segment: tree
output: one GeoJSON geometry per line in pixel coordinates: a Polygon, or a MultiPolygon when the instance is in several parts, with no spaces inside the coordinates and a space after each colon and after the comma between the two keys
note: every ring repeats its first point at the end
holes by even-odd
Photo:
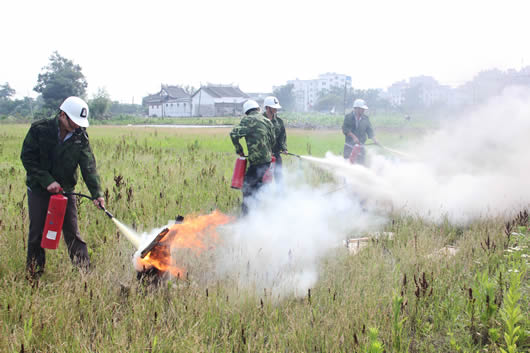
{"type": "Polygon", "coordinates": [[[99,88],[98,91],[88,103],[89,106],[90,116],[97,120],[102,120],[108,118],[109,114],[108,115],[112,102],[110,96],[107,91],[103,88],[99,88]]]}
{"type": "Polygon", "coordinates": [[[0,99],[10,99],[16,92],[15,90],[11,88],[8,82],[7,81],[4,85],[0,85],[0,99]]]}
{"type": "Polygon", "coordinates": [[[36,100],[30,97],[25,97],[22,99],[17,99],[13,100],[7,99],[0,99],[0,116],[5,115],[9,115],[13,116],[17,118],[34,118],[34,113],[40,106],[41,103],[38,97],[36,100]]]}
{"type": "Polygon", "coordinates": [[[314,106],[314,110],[321,112],[342,112],[344,108],[344,89],[339,87],[331,87],[330,91],[326,89],[321,92],[314,106]]]}
{"type": "Polygon", "coordinates": [[[139,104],[131,104],[121,103],[118,101],[113,101],[109,112],[111,116],[122,115],[132,115],[137,116],[148,115],[148,106],[144,106],[139,104]]]}
{"type": "Polygon", "coordinates": [[[358,89],[354,90],[351,103],[349,104],[350,110],[353,104],[353,98],[357,99],[360,98],[364,100],[372,113],[380,109],[384,110],[390,108],[390,103],[381,97],[381,89],[376,89],[370,88],[372,89],[358,89]]]}
{"type": "Polygon", "coordinates": [[[315,110],[322,112],[333,112],[341,114],[345,112],[345,106],[346,110],[352,106],[354,97],[353,94],[354,94],[352,89],[347,87],[332,86],[330,89],[325,89],[320,92],[319,96],[314,106],[315,110]]]}
{"type": "Polygon", "coordinates": [[[50,64],[42,69],[45,71],[38,75],[38,82],[34,89],[36,92],[41,93],[45,103],[44,107],[55,111],[67,97],[72,96],[84,97],[88,85],[79,65],[74,64],[73,61],[63,57],[56,51],[49,58],[50,64]]]}
{"type": "Polygon", "coordinates": [[[273,90],[273,95],[278,99],[283,110],[290,111],[294,110],[295,106],[295,98],[293,92],[294,84],[288,84],[286,85],[280,86],[273,90]]]}

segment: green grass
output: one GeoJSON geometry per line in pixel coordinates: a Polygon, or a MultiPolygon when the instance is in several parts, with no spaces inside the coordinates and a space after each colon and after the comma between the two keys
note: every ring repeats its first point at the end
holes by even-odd
{"type": "MultiPolygon", "coordinates": [[[[235,287],[230,279],[211,282],[203,279],[211,264],[210,253],[200,257],[186,279],[174,279],[158,288],[150,288],[137,281],[131,262],[133,248],[101,211],[85,200],[79,206],[79,228],[88,245],[94,269],[88,274],[81,273],[71,266],[63,241],[57,251],[48,251],[46,272],[36,286],[25,279],[25,256],[28,224],[24,179],[25,173],[19,159],[20,147],[28,125],[3,125],[0,130],[0,320],[0,352],[230,352],[335,352],[378,351],[429,352],[497,352],[506,348],[504,333],[514,334],[507,323],[520,325],[517,351],[522,352],[529,348],[528,220],[512,230],[522,234],[507,237],[501,220],[483,220],[464,227],[432,224],[406,215],[392,214],[383,230],[395,232],[395,239],[374,242],[354,257],[341,248],[332,252],[321,262],[319,283],[303,298],[288,298],[279,302],[264,292],[255,293],[235,287]],[[503,308],[515,270],[522,274],[517,289],[521,299],[503,308]],[[460,251],[453,257],[429,257],[432,253],[446,245],[456,245],[460,251]],[[523,318],[517,321],[507,316],[519,304],[523,318]]],[[[88,129],[107,197],[107,208],[121,221],[139,230],[147,230],[162,225],[179,214],[204,213],[217,208],[226,213],[237,214],[241,195],[229,187],[235,156],[226,129],[173,129],[95,126],[88,129]],[[113,181],[120,176],[124,178],[122,184],[113,181]]],[[[339,130],[288,130],[289,150],[295,153],[322,156],[328,149],[341,154],[343,137],[339,130]]],[[[418,136],[418,129],[385,127],[375,124],[380,141],[394,147],[412,135],[418,136]]],[[[287,168],[296,168],[299,162],[286,156],[287,168]]],[[[78,191],[87,192],[81,181],[78,191]]],[[[511,292],[510,300],[520,298],[511,292]]]]}
{"type": "MultiPolygon", "coordinates": [[[[148,124],[153,125],[232,125],[236,124],[240,121],[240,117],[163,117],[149,117],[126,115],[118,115],[106,120],[92,120],[92,125],[144,125],[148,124]]],[[[284,119],[286,126],[291,128],[314,129],[340,129],[344,119],[344,115],[340,114],[335,115],[318,113],[310,113],[280,112],[280,116],[284,119]]],[[[403,114],[391,113],[379,113],[370,116],[372,123],[376,126],[383,126],[387,128],[398,129],[431,129],[437,127],[439,122],[434,119],[430,119],[423,117],[417,117],[409,121],[405,120],[403,114]]],[[[27,118],[17,118],[13,116],[0,116],[0,124],[10,124],[18,122],[26,123],[31,119],[27,118]]]]}

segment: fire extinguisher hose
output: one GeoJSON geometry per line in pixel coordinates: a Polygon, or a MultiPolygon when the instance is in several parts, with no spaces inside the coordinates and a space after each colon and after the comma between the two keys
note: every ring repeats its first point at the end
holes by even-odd
{"type": "Polygon", "coordinates": [[[301,156],[293,153],[287,152],[281,152],[282,154],[292,156],[299,158],[301,158],[301,156]]]}
{"type": "MultiPolygon", "coordinates": [[[[96,200],[96,198],[83,194],[71,192],[62,192],[63,195],[70,195],[82,197],[90,199],[92,201],[96,200]]],[[[112,219],[114,216],[104,207],[100,204],[98,204],[98,207],[103,210],[108,217],[112,219]]]]}

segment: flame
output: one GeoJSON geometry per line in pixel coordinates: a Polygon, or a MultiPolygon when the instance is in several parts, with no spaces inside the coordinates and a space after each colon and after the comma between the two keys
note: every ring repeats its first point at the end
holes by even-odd
{"type": "Polygon", "coordinates": [[[185,268],[177,265],[171,255],[173,250],[178,249],[192,249],[197,255],[204,251],[211,242],[216,243],[218,240],[217,227],[228,223],[233,219],[215,209],[210,215],[186,216],[182,223],[172,225],[169,229],[169,231],[160,241],[143,259],[138,257],[138,262],[140,267],[149,268],[153,266],[159,270],[165,272],[169,271],[175,277],[181,277],[186,272],[185,268]]]}

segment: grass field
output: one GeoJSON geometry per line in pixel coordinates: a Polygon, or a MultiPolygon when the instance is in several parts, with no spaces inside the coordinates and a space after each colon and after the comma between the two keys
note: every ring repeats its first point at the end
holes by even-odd
{"type": "MultiPolygon", "coordinates": [[[[93,125],[138,125],[142,124],[167,125],[233,125],[239,123],[240,117],[151,117],[122,115],[118,115],[106,120],[93,121],[93,125]]],[[[336,129],[341,127],[345,116],[341,114],[336,115],[317,113],[313,113],[281,112],[280,115],[287,127],[293,128],[312,129],[336,129]]],[[[405,120],[405,115],[396,113],[377,114],[369,114],[371,120],[375,125],[382,126],[389,128],[403,128],[428,129],[433,128],[439,125],[438,119],[427,119],[423,116],[415,117],[409,120],[405,120]]],[[[0,124],[5,123],[11,123],[16,121],[15,117],[0,116],[0,124]]],[[[20,121],[27,122],[28,118],[19,118],[20,121]]]]}
{"type": "MultiPolygon", "coordinates": [[[[89,247],[93,269],[88,273],[81,273],[71,265],[63,241],[57,251],[48,251],[46,272],[37,284],[25,279],[25,256],[28,226],[25,173],[18,156],[28,125],[0,125],[0,326],[0,352],[376,352],[524,352],[530,348],[529,331],[528,218],[520,217],[508,226],[501,220],[486,219],[461,228],[447,223],[433,224],[402,214],[388,214],[388,221],[381,230],[394,232],[394,239],[374,241],[357,255],[351,256],[344,247],[331,251],[321,263],[319,282],[305,296],[275,300],[265,291],[254,292],[236,287],[230,280],[199,281],[210,265],[208,255],[203,256],[185,278],[171,280],[156,289],[137,281],[131,261],[134,249],[102,212],[87,201],[79,202],[79,228],[89,247]],[[432,255],[448,244],[459,249],[455,256],[432,255]]],[[[179,215],[207,213],[215,209],[236,216],[240,206],[240,194],[229,186],[235,156],[226,129],[177,129],[95,126],[88,130],[107,198],[107,208],[121,221],[140,231],[160,226],[179,215]]],[[[288,130],[288,148],[292,153],[322,156],[329,150],[340,155],[344,140],[339,130],[288,130]]],[[[422,133],[420,127],[376,125],[379,141],[395,147],[422,133]]],[[[299,162],[286,158],[288,169],[299,168],[299,162]]],[[[87,192],[81,181],[77,192],[87,192]]]]}

